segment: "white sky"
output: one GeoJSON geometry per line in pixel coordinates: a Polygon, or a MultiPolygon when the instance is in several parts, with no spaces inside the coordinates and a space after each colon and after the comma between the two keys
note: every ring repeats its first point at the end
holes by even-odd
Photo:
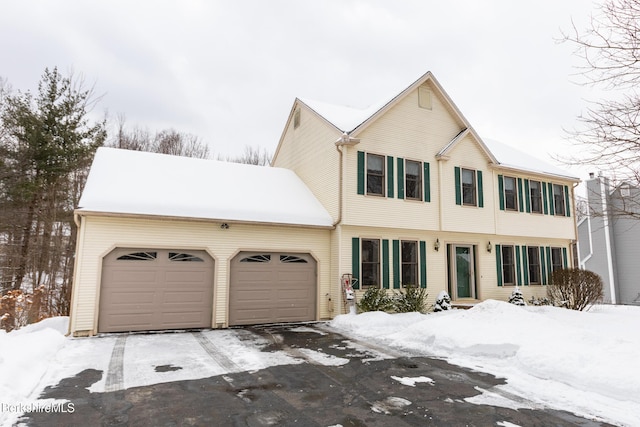
{"type": "Polygon", "coordinates": [[[566,135],[562,129],[573,127],[592,90],[571,82],[575,66],[581,64],[569,45],[556,43],[563,30],[570,30],[572,18],[581,29],[596,6],[589,0],[541,0],[534,2],[515,2],[511,0],[455,0],[446,2],[431,0],[346,0],[302,1],[298,0],[158,1],[5,0],[0,2],[0,74],[16,89],[34,89],[45,67],[57,66],[65,73],[72,70],[94,84],[97,94],[104,94],[95,113],[125,114],[129,126],[140,125],[153,131],[170,127],[199,136],[217,154],[239,154],[245,145],[260,146],[274,152],[295,96],[363,108],[410,84],[428,70],[432,72],[482,137],[492,138],[547,159],[547,153],[561,152],[566,135]]]}

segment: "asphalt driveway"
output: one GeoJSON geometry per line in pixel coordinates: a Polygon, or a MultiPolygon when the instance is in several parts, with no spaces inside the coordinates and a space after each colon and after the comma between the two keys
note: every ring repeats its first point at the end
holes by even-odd
{"type": "Polygon", "coordinates": [[[95,359],[104,361],[73,376],[61,379],[57,385],[45,389],[40,398],[67,400],[73,404],[73,412],[54,413],[38,412],[27,413],[19,422],[29,426],[364,426],[460,426],[600,426],[605,424],[584,419],[565,412],[534,409],[535,405],[504,394],[498,387],[503,381],[490,375],[450,365],[446,361],[414,355],[338,334],[324,323],[299,325],[275,325],[234,329],[155,334],[122,334],[78,340],[80,346],[89,344],[102,354],[95,359]],[[501,405],[479,404],[476,398],[495,395],[501,405]]]}

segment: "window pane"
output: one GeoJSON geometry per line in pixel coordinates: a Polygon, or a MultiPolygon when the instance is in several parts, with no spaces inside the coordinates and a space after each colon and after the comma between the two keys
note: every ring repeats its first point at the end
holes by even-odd
{"type": "Polygon", "coordinates": [[[367,154],[367,194],[380,195],[384,195],[384,156],[382,156],[371,154],[367,154]]]}
{"type": "Polygon", "coordinates": [[[516,178],[510,177],[504,177],[504,186],[505,208],[508,210],[517,210],[517,203],[516,182],[516,178]]]}
{"type": "Polygon", "coordinates": [[[417,278],[418,270],[418,246],[416,241],[402,241],[401,244],[402,273],[402,282],[403,286],[417,286],[418,284],[417,278]]]}
{"type": "Polygon", "coordinates": [[[558,270],[563,268],[562,249],[560,248],[551,248],[552,262],[552,271],[558,270]]]}
{"type": "Polygon", "coordinates": [[[361,282],[363,286],[379,286],[380,284],[379,277],[380,279],[380,268],[379,255],[380,241],[372,239],[363,239],[362,242],[361,264],[362,270],[362,275],[361,282]]]}
{"type": "Polygon", "coordinates": [[[514,250],[513,246],[504,245],[501,249],[502,253],[503,280],[504,284],[515,284],[515,279],[514,250]]]}
{"type": "Polygon", "coordinates": [[[542,202],[541,183],[537,181],[530,181],[529,185],[530,187],[530,192],[531,212],[542,213],[542,202]]]}
{"type": "Polygon", "coordinates": [[[406,182],[405,186],[406,198],[422,200],[422,166],[421,162],[406,160],[405,171],[406,182]]]}
{"type": "Polygon", "coordinates": [[[476,192],[475,175],[475,171],[466,169],[462,169],[462,181],[463,203],[465,205],[469,205],[476,206],[476,192]]]}
{"type": "Polygon", "coordinates": [[[562,185],[554,184],[553,186],[554,208],[554,214],[563,216],[565,215],[564,196],[564,190],[562,185]]]}
{"type": "Polygon", "coordinates": [[[528,264],[529,280],[531,284],[540,284],[541,282],[540,262],[539,253],[539,247],[527,247],[528,264]]]}

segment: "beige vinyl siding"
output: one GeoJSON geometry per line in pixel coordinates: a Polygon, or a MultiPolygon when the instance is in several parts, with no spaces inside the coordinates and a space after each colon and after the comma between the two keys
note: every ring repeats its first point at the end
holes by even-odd
{"type": "MultiPolygon", "coordinates": [[[[570,257],[570,240],[543,238],[530,238],[474,233],[436,232],[424,230],[411,230],[396,228],[377,227],[343,226],[342,231],[341,242],[343,249],[339,262],[342,268],[340,273],[352,273],[351,253],[352,237],[369,239],[408,240],[426,241],[427,286],[427,309],[431,309],[439,292],[443,290],[449,291],[448,286],[447,244],[467,244],[476,246],[477,254],[475,267],[477,286],[477,300],[495,299],[507,302],[515,286],[498,286],[495,244],[510,244],[522,246],[566,247],[570,257]],[[440,243],[440,248],[437,252],[433,246],[437,238],[440,243]],[[486,250],[488,242],[491,242],[491,253],[486,250]]],[[[522,285],[520,288],[527,301],[534,296],[538,298],[545,296],[547,291],[547,285],[522,285]]],[[[362,297],[364,291],[361,289],[356,292],[358,300],[362,297]]],[[[347,312],[343,306],[338,314],[347,312]]],[[[393,294],[394,290],[391,285],[388,293],[393,294]]],[[[458,302],[464,302],[468,300],[462,299],[458,302]]]]}
{"type": "Polygon", "coordinates": [[[298,128],[294,129],[293,119],[289,123],[274,158],[273,166],[291,169],[301,178],[335,220],[338,215],[338,194],[337,190],[339,181],[339,155],[336,149],[335,142],[340,138],[341,134],[338,130],[320,118],[306,107],[300,105],[300,124],[298,128]]]}
{"type": "Polygon", "coordinates": [[[71,332],[84,331],[96,332],[99,302],[102,258],[116,247],[186,249],[206,250],[215,261],[215,281],[212,326],[223,327],[227,325],[229,270],[230,261],[239,251],[279,251],[309,253],[318,261],[318,279],[317,312],[319,318],[330,318],[326,294],[330,292],[330,230],[265,225],[229,224],[229,229],[221,229],[219,223],[211,222],[167,220],[157,220],[134,218],[88,216],[81,218],[76,267],[72,299],[71,332]]]}

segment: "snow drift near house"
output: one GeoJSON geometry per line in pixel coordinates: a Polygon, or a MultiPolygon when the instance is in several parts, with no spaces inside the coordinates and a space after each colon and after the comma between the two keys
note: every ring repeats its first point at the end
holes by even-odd
{"type": "MultiPolygon", "coordinates": [[[[553,307],[521,307],[503,302],[488,300],[468,310],[453,310],[425,315],[416,313],[394,314],[372,312],[355,315],[339,315],[330,324],[339,331],[409,351],[415,355],[429,355],[445,358],[448,362],[505,378],[508,384],[498,387],[504,392],[521,397],[541,407],[570,411],[580,416],[594,418],[621,425],[634,426],[640,425],[640,334],[633,328],[640,324],[640,307],[618,306],[595,306],[588,313],[553,307]]],[[[495,393],[487,392],[482,396],[468,401],[478,404],[500,404],[495,393]]],[[[508,407],[528,407],[502,397],[502,405],[508,407]]]]}
{"type": "Polygon", "coordinates": [[[77,212],[93,212],[190,218],[328,227],[332,226],[332,218],[298,176],[292,171],[287,169],[234,163],[102,147],[97,150],[77,212]]]}

